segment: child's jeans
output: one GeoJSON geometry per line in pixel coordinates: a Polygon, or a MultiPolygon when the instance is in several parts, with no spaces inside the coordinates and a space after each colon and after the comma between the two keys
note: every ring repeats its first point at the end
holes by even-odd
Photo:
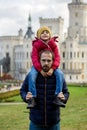
{"type": "Polygon", "coordinates": [[[56,95],[60,92],[62,92],[63,82],[62,82],[64,77],[63,73],[59,68],[55,70],[54,73],[56,77],[56,86],[55,95],[56,95]]]}
{"type": "Polygon", "coordinates": [[[38,71],[33,67],[35,66],[32,66],[31,71],[29,73],[29,92],[31,92],[34,98],[35,96],[36,98],[37,93],[36,95],[36,80],[38,73],[38,71]]]}
{"type": "MultiPolygon", "coordinates": [[[[35,66],[32,66],[31,71],[29,73],[29,93],[30,91],[35,98],[37,96],[36,91],[36,80],[38,73],[38,71],[33,67],[35,66]]],[[[62,89],[63,83],[62,85],[63,77],[63,73],[59,68],[55,70],[54,73],[56,77],[56,86],[55,95],[56,95],[63,90],[62,89]]]]}

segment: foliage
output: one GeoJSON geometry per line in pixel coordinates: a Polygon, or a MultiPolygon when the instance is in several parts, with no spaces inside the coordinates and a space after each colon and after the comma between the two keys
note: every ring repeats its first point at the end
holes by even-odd
{"type": "Polygon", "coordinates": [[[17,89],[18,90],[9,91],[1,93],[0,94],[0,102],[4,99],[6,99],[10,97],[12,97],[18,95],[19,95],[20,91],[17,89]]]}
{"type": "Polygon", "coordinates": [[[87,83],[86,83],[82,82],[84,83],[79,83],[75,84],[77,83],[71,83],[67,85],[70,87],[87,87],[87,83]]]}
{"type": "Polygon", "coordinates": [[[9,79],[9,80],[13,79],[11,75],[6,73],[4,73],[2,77],[0,75],[0,80],[5,80],[9,79]]]}

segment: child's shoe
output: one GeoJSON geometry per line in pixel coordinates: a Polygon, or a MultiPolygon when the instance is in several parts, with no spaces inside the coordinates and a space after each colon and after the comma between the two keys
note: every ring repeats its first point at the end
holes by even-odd
{"type": "Polygon", "coordinates": [[[33,108],[36,104],[35,101],[34,97],[33,97],[28,100],[28,104],[27,109],[33,108]]]}
{"type": "Polygon", "coordinates": [[[55,104],[57,106],[61,107],[65,107],[65,105],[61,100],[59,97],[56,97],[53,102],[53,104],[55,104]]]}

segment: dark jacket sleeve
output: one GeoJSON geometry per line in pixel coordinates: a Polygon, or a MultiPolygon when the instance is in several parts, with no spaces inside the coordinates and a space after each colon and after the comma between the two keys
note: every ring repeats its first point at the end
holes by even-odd
{"type": "Polygon", "coordinates": [[[66,83],[65,79],[64,79],[62,91],[65,97],[64,103],[67,103],[70,93],[69,94],[68,88],[66,84],[66,83]]]}
{"type": "Polygon", "coordinates": [[[20,93],[21,97],[23,100],[23,101],[27,103],[26,99],[26,95],[28,91],[28,80],[29,76],[27,75],[20,89],[20,93]]]}

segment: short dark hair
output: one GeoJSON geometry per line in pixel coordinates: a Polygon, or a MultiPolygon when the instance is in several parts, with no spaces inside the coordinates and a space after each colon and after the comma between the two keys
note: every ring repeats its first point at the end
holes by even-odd
{"type": "Polygon", "coordinates": [[[52,55],[52,60],[54,60],[54,53],[50,50],[44,50],[40,51],[39,55],[39,59],[40,59],[42,54],[44,53],[49,54],[51,53],[52,55]]]}

